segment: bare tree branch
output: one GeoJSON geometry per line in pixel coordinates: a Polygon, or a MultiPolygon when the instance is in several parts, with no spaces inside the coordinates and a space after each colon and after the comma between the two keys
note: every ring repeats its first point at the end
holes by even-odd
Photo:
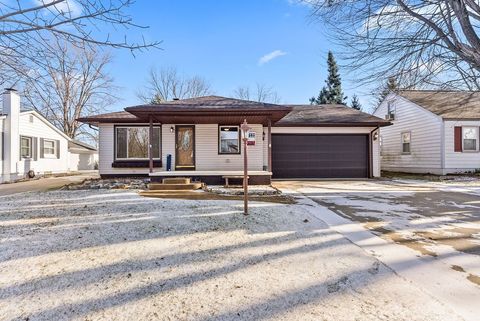
{"type": "Polygon", "coordinates": [[[158,48],[160,42],[147,42],[141,37],[140,41],[129,41],[124,34],[115,30],[121,26],[125,30],[134,28],[141,29],[146,27],[135,24],[127,12],[128,8],[133,4],[134,0],[103,0],[99,1],[85,0],[40,0],[18,1],[0,1],[0,84],[15,85],[15,79],[23,79],[31,77],[32,70],[34,71],[47,68],[44,58],[55,58],[55,44],[59,42],[68,43],[76,47],[82,48],[107,47],[128,49],[134,52],[152,48],[158,48]],[[109,33],[112,28],[115,32],[109,33]]]}
{"type": "Polygon", "coordinates": [[[281,100],[277,92],[273,88],[261,83],[257,83],[254,89],[252,90],[247,86],[240,86],[236,88],[233,92],[232,96],[239,99],[256,101],[261,102],[275,103],[280,103],[281,100]]]}
{"type": "Polygon", "coordinates": [[[480,73],[480,39],[478,33],[480,25],[480,4],[475,0],[363,0],[359,1],[343,0],[307,0],[312,10],[312,17],[321,21],[327,25],[330,38],[343,49],[341,57],[349,71],[355,73],[360,83],[383,82],[390,77],[396,78],[401,87],[423,87],[474,88],[479,89],[478,84],[480,73]]]}
{"type": "Polygon", "coordinates": [[[146,103],[158,103],[176,98],[181,99],[198,97],[212,94],[211,84],[205,79],[199,76],[187,77],[179,74],[176,68],[171,67],[159,69],[151,68],[146,83],[145,88],[141,89],[137,92],[137,97],[146,103]]]}
{"type": "Polygon", "coordinates": [[[67,43],[57,42],[56,47],[56,56],[47,60],[46,74],[41,81],[36,81],[34,76],[25,83],[24,95],[30,106],[38,110],[57,127],[63,131],[66,135],[72,138],[91,138],[96,134],[87,128],[85,124],[77,122],[76,118],[104,112],[107,106],[111,105],[116,100],[114,82],[108,75],[106,69],[111,59],[109,55],[89,48],[77,48],[67,43]]]}

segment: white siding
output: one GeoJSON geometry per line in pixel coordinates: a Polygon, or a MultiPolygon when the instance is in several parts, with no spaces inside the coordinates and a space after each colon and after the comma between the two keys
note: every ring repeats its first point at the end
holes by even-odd
{"type": "MultiPolygon", "coordinates": [[[[372,132],[376,127],[272,127],[272,133],[297,134],[362,134],[368,134],[372,132]]],[[[380,177],[380,168],[379,145],[379,139],[373,141],[372,148],[372,173],[374,177],[380,177]]]]}
{"type": "MultiPolygon", "coordinates": [[[[4,136],[0,136],[0,183],[4,182],[3,181],[3,175],[4,167],[3,160],[5,156],[4,153],[5,153],[4,146],[4,136]]],[[[0,131],[1,135],[5,135],[4,130],[5,126],[4,125],[5,117],[3,116],[2,118],[0,115],[0,131]]]]}
{"type": "MultiPolygon", "coordinates": [[[[202,171],[217,170],[243,170],[243,145],[241,154],[223,155],[218,154],[218,124],[195,124],[196,170],[202,171]]],[[[112,163],[114,160],[114,124],[101,124],[99,127],[99,168],[100,174],[148,174],[148,168],[112,168],[112,163]]],[[[267,129],[259,124],[250,125],[256,133],[256,145],[248,147],[249,165],[249,170],[263,170],[264,166],[268,166],[268,151],[267,140],[263,141],[263,132],[267,133],[267,129]]],[[[315,133],[368,134],[376,128],[372,127],[272,127],[272,133],[315,133]]],[[[176,126],[173,124],[162,124],[162,168],[155,168],[156,171],[162,170],[166,170],[166,163],[168,154],[172,155],[172,168],[174,171],[175,161],[175,132],[170,132],[170,128],[176,126]]],[[[373,141],[373,176],[380,177],[379,140],[373,141]]]]}
{"type": "Polygon", "coordinates": [[[454,127],[459,126],[469,126],[480,127],[480,121],[449,120],[444,122],[445,130],[444,128],[445,142],[445,168],[444,173],[451,173],[472,171],[480,169],[480,152],[454,152],[454,127]]]}
{"type": "Polygon", "coordinates": [[[381,150],[381,166],[383,170],[424,173],[441,173],[442,169],[442,119],[438,116],[399,96],[390,93],[373,114],[378,117],[384,118],[387,113],[387,101],[393,100],[395,108],[395,118],[393,125],[381,128],[380,133],[382,145],[381,150]],[[402,154],[401,132],[411,132],[410,154],[402,154]]]}
{"type": "Polygon", "coordinates": [[[44,174],[45,172],[54,173],[63,173],[68,171],[69,165],[68,140],[48,124],[34,113],[23,113],[20,115],[19,126],[19,132],[21,136],[26,136],[38,138],[37,153],[37,162],[33,159],[28,160],[22,159],[17,162],[17,169],[20,177],[21,177],[30,170],[34,170],[36,174],[44,174]],[[56,156],[41,158],[40,155],[40,138],[58,140],[60,144],[60,157],[56,159],[56,156]],[[33,122],[30,122],[31,115],[33,118],[33,122]]]}
{"type": "Polygon", "coordinates": [[[97,163],[98,159],[98,155],[97,153],[89,152],[78,152],[70,151],[69,154],[69,171],[90,170],[94,170],[95,168],[95,164],[97,163]]]}
{"type": "MultiPolygon", "coordinates": [[[[242,145],[240,154],[224,155],[218,155],[218,124],[201,124],[196,126],[196,170],[243,170],[243,142],[242,145]]],[[[263,127],[259,124],[248,124],[256,134],[256,144],[253,146],[248,146],[248,166],[249,170],[254,170],[259,171],[263,169],[263,148],[262,133],[263,127]]]]}
{"type": "MultiPolygon", "coordinates": [[[[195,127],[195,160],[196,170],[202,171],[213,170],[243,170],[243,146],[241,154],[229,155],[218,155],[218,124],[197,124],[195,127]]],[[[149,168],[112,168],[112,163],[114,160],[114,124],[101,124],[99,127],[99,170],[100,174],[148,174],[149,168]]],[[[166,163],[168,154],[172,155],[172,170],[175,170],[175,132],[170,132],[170,128],[175,124],[162,124],[161,148],[162,152],[162,168],[155,168],[155,171],[166,170],[166,163]]],[[[256,132],[256,146],[248,146],[249,156],[248,158],[250,170],[263,170],[263,154],[262,125],[250,125],[256,132]]]]}

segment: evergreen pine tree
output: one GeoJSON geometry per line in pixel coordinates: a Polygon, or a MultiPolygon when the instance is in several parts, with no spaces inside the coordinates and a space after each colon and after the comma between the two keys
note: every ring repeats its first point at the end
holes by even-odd
{"type": "Polygon", "coordinates": [[[345,103],[346,98],[344,95],[341,85],[341,78],[338,71],[338,67],[335,59],[332,52],[329,51],[327,60],[328,68],[327,89],[328,96],[327,97],[327,103],[337,104],[341,104],[345,103]]]}
{"type": "Polygon", "coordinates": [[[353,95],[351,102],[351,108],[361,111],[362,109],[362,107],[359,100],[357,95],[353,95]]]}
{"type": "Polygon", "coordinates": [[[378,96],[377,101],[379,105],[390,92],[395,90],[398,89],[398,85],[395,78],[393,77],[389,77],[387,81],[378,92],[378,96]]]}
{"type": "Polygon", "coordinates": [[[311,104],[344,104],[347,97],[344,95],[341,84],[341,78],[339,74],[338,67],[332,52],[329,51],[327,60],[328,68],[328,77],[326,81],[326,86],[323,87],[319,94],[317,98],[312,97],[310,100],[311,104]]]}

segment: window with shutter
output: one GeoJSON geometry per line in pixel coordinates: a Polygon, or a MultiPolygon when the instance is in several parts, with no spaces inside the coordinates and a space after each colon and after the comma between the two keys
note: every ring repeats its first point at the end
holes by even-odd
{"type": "Polygon", "coordinates": [[[463,151],[477,151],[478,149],[478,140],[479,136],[478,127],[462,127],[462,143],[463,151]]]}
{"type": "Polygon", "coordinates": [[[21,158],[31,158],[32,156],[32,137],[21,136],[20,147],[20,154],[21,158]]]}

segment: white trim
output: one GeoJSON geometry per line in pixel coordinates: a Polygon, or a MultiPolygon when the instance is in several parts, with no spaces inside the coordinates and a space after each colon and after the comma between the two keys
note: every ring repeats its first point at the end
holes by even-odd
{"type": "Polygon", "coordinates": [[[401,154],[405,155],[409,155],[411,154],[411,150],[412,136],[411,131],[404,131],[400,133],[401,139],[401,154]],[[407,152],[404,151],[404,144],[409,144],[409,151],[407,152]],[[408,134],[408,143],[404,142],[404,138],[403,136],[404,134],[408,134]]]}
{"type": "Polygon", "coordinates": [[[396,106],[395,101],[396,103],[396,97],[393,97],[393,98],[386,100],[387,108],[387,113],[388,119],[392,119],[390,118],[393,114],[393,121],[396,120],[396,106]]]}
{"type": "Polygon", "coordinates": [[[468,152],[466,153],[473,152],[478,152],[479,148],[479,127],[473,126],[462,126],[462,152],[468,152]],[[471,149],[466,150],[465,148],[464,141],[465,141],[464,134],[464,129],[474,129],[476,134],[475,137],[475,147],[473,150],[471,149]]]}
{"type": "Polygon", "coordinates": [[[441,168],[444,169],[446,160],[445,161],[446,156],[446,152],[445,151],[446,147],[445,140],[445,122],[442,122],[441,127],[441,142],[440,140],[441,146],[441,168]]]}
{"type": "Polygon", "coordinates": [[[218,154],[221,155],[236,155],[241,153],[241,147],[240,130],[240,126],[232,125],[219,125],[218,128],[218,143],[217,141],[218,147],[218,154]],[[237,132],[237,143],[238,151],[234,152],[223,152],[221,151],[222,143],[221,145],[222,140],[221,135],[221,129],[226,127],[231,128],[235,128],[237,129],[236,134],[237,132]]]}
{"type": "Polygon", "coordinates": [[[23,159],[32,159],[33,157],[33,137],[29,136],[20,135],[20,147],[19,145],[20,151],[20,157],[23,159]],[[22,153],[22,141],[23,139],[27,139],[29,142],[28,146],[29,150],[29,155],[27,156],[23,156],[22,153]]]}
{"type": "MultiPolygon", "coordinates": [[[[46,158],[56,158],[56,148],[57,148],[56,144],[57,144],[56,140],[50,139],[45,139],[44,137],[43,142],[43,148],[42,153],[45,159],[46,158]],[[46,150],[45,145],[46,142],[52,142],[53,144],[53,153],[46,153],[45,150],[46,150]]],[[[50,149],[49,147],[48,149],[50,149]]]]}

